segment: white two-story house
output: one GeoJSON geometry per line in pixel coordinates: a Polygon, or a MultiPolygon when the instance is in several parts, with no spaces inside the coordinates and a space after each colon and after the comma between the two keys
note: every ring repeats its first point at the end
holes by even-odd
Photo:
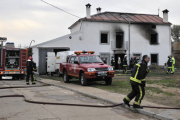
{"type": "Polygon", "coordinates": [[[126,53],[128,61],[129,61],[131,57],[136,56],[140,61],[143,55],[149,55],[151,59],[149,65],[164,65],[167,60],[167,56],[171,54],[171,24],[168,20],[168,11],[167,9],[163,11],[163,19],[157,15],[145,14],[132,13],[110,12],[101,12],[101,8],[97,8],[97,14],[91,16],[91,5],[87,3],[86,8],[86,17],[80,19],[73,24],[69,28],[71,33],[65,36],[61,37],[36,45],[32,47],[34,60],[39,67],[40,74],[43,71],[45,63],[45,58],[48,51],[54,52],[70,50],[78,50],[95,51],[95,54],[99,55],[103,60],[104,58],[109,65],[110,63],[112,55],[115,59],[116,64],[116,68],[118,67],[117,62],[118,57],[121,57],[121,61],[126,53]]]}

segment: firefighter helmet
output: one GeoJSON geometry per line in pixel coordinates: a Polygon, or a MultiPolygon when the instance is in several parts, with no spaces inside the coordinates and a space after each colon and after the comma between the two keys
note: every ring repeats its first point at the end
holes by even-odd
{"type": "Polygon", "coordinates": [[[34,58],[31,56],[29,56],[29,59],[32,60],[34,58]]]}

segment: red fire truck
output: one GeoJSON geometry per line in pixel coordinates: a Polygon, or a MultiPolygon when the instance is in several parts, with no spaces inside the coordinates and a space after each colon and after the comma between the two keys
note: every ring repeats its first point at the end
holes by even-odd
{"type": "Polygon", "coordinates": [[[63,79],[65,83],[69,82],[69,79],[73,77],[79,78],[79,80],[83,86],[86,86],[88,81],[93,80],[97,80],[106,81],[104,82],[108,85],[111,85],[112,81],[112,77],[114,77],[114,71],[112,66],[105,64],[104,63],[97,55],[94,55],[94,51],[84,51],[82,52],[73,52],[76,53],[70,56],[69,57],[68,62],[62,63],[60,63],[60,73],[63,74],[63,79]]]}
{"type": "Polygon", "coordinates": [[[0,78],[1,80],[3,76],[12,76],[14,80],[15,79],[24,79],[25,77],[25,72],[27,57],[27,49],[18,48],[14,48],[14,43],[6,43],[6,47],[5,45],[4,47],[0,49],[0,78]]]}

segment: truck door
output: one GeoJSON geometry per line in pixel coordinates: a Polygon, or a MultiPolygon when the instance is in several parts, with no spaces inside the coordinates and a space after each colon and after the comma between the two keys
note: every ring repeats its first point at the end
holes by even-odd
{"type": "Polygon", "coordinates": [[[79,57],[77,55],[74,60],[74,63],[72,67],[74,67],[71,69],[73,69],[72,73],[73,71],[73,76],[74,76],[78,77],[79,75],[79,71],[78,67],[79,69],[79,64],[76,63],[79,63],[79,57]]]}
{"type": "Polygon", "coordinates": [[[75,56],[71,56],[71,57],[68,64],[67,69],[68,75],[71,75],[72,77],[73,73],[73,68],[75,56]]]}

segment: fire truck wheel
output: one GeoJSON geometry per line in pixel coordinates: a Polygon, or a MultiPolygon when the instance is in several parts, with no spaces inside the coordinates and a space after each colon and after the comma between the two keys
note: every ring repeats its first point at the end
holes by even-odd
{"type": "Polygon", "coordinates": [[[85,78],[85,74],[83,73],[81,73],[81,78],[80,79],[82,87],[83,86],[87,86],[87,79],[85,78]]]}
{"type": "Polygon", "coordinates": [[[108,77],[108,79],[107,77],[105,81],[106,85],[111,85],[112,83],[112,77],[108,77]]]}
{"type": "Polygon", "coordinates": [[[65,70],[63,75],[63,79],[65,83],[68,83],[69,81],[69,76],[67,74],[66,70],[65,70]]]}

